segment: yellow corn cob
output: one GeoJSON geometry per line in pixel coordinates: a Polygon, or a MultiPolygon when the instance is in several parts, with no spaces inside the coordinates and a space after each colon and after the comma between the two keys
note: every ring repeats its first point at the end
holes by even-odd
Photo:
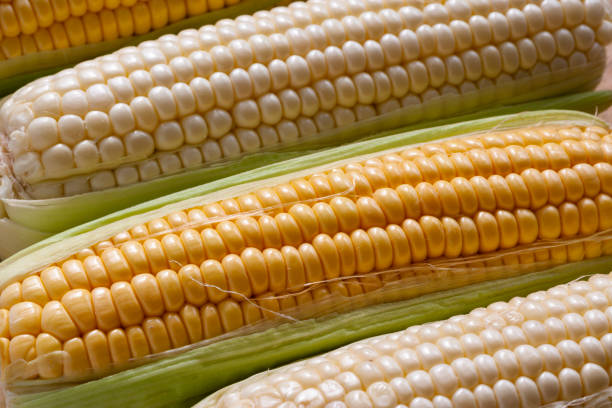
{"type": "Polygon", "coordinates": [[[506,302],[494,303],[487,307],[473,310],[470,314],[455,316],[448,320],[411,327],[404,331],[364,340],[320,356],[259,375],[233,386],[197,404],[194,408],[230,407],[262,408],[272,406],[285,408],[308,407],[358,408],[365,407],[408,407],[412,408],[453,407],[538,407],[557,402],[568,402],[609,390],[612,361],[612,327],[610,323],[612,275],[595,275],[588,280],[558,286],[506,302]]]}
{"type": "Polygon", "coordinates": [[[235,0],[94,0],[90,1],[68,0],[14,0],[0,2],[0,61],[32,53],[66,48],[112,40],[119,38],[143,34],[189,17],[199,15],[208,11],[216,10],[239,2],[235,0]]]}
{"type": "Polygon", "coordinates": [[[72,255],[34,271],[0,291],[0,341],[6,374],[47,378],[78,375],[214,337],[283,314],[311,315],[330,298],[348,298],[406,282],[408,296],[529,271],[540,266],[576,261],[612,253],[610,242],[612,203],[612,135],[601,127],[543,126],[454,138],[388,153],[362,161],[347,162],[298,179],[172,213],[138,225],[127,226],[125,231],[87,248],[75,248],[72,255]]]}
{"type": "MultiPolygon", "coordinates": [[[[260,12],[151,41],[104,56],[31,83],[6,100],[0,110],[0,132],[5,168],[1,169],[3,194],[19,198],[60,197],[134,184],[287,143],[400,109],[417,111],[421,104],[440,98],[449,98],[444,109],[456,110],[469,105],[490,103],[489,97],[519,96],[551,83],[558,83],[559,90],[573,77],[585,83],[605,60],[603,46],[612,40],[612,23],[606,13],[604,0],[526,2],[453,1],[426,4],[410,0],[367,1],[312,1],[260,12]],[[511,86],[527,80],[527,90],[511,86]]],[[[137,2],[133,7],[147,7],[148,2],[137,2]]]]}

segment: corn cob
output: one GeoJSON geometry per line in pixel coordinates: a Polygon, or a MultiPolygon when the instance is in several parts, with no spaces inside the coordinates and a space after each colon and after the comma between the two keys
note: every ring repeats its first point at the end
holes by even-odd
{"type": "Polygon", "coordinates": [[[598,257],[610,253],[610,221],[606,215],[612,211],[612,147],[610,131],[602,126],[544,125],[452,138],[415,147],[397,149],[358,160],[354,159],[261,188],[249,189],[216,201],[194,205],[125,228],[108,239],[71,249],[66,255],[27,270],[10,272],[18,279],[0,291],[0,340],[6,376],[51,378],[100,372],[132,360],[228,334],[266,319],[272,321],[280,314],[307,318],[319,312],[317,308],[326,298],[358,298],[380,303],[386,290],[413,281],[401,296],[407,297],[493,278],[497,275],[485,268],[499,266],[500,276],[524,273],[546,266],[598,257]]]}
{"type": "Polygon", "coordinates": [[[226,407],[269,407],[295,408],[299,406],[344,408],[369,407],[537,407],[556,402],[568,402],[609,390],[612,347],[612,335],[608,316],[612,311],[609,295],[612,288],[612,275],[595,275],[588,280],[557,286],[545,291],[534,292],[525,298],[517,297],[508,302],[498,302],[448,320],[411,327],[404,331],[373,338],[353,344],[324,355],[257,376],[204,400],[193,408],[226,407]]]}
{"type": "Polygon", "coordinates": [[[314,0],[230,20],[130,47],[31,83],[7,99],[0,110],[3,161],[1,189],[5,198],[40,199],[107,190],[144,183],[175,175],[175,180],[216,163],[231,165],[244,155],[290,146],[314,135],[329,140],[354,123],[354,131],[375,118],[403,123],[447,115],[496,101],[523,100],[560,92],[586,84],[599,76],[605,57],[604,46],[612,37],[612,24],[602,0],[530,3],[451,2],[426,4],[410,1],[373,2],[340,0],[329,4],[314,0]]]}

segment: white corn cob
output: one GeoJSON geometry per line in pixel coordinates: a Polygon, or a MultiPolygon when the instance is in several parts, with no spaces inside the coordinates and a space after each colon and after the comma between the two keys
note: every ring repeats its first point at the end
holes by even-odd
{"type": "Polygon", "coordinates": [[[447,98],[462,107],[488,104],[494,98],[522,95],[554,82],[558,93],[573,78],[585,83],[597,76],[605,58],[604,46],[612,40],[612,22],[607,14],[605,0],[548,0],[533,2],[522,0],[453,0],[442,3],[413,0],[312,0],[253,14],[141,43],[32,82],[7,99],[0,109],[0,187],[3,197],[32,198],[58,197],[138,183],[291,142],[406,107],[411,113],[428,101],[447,98]],[[529,86],[516,89],[512,86],[521,81],[529,86]]]}

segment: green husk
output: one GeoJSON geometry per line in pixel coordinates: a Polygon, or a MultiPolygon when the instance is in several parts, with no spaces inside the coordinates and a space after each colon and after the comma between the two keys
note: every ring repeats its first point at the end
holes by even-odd
{"type": "MultiPolygon", "coordinates": [[[[240,182],[256,180],[256,173],[250,170],[281,161],[302,156],[324,148],[340,145],[363,138],[370,139],[382,137],[395,133],[412,131],[426,127],[433,127],[496,116],[542,109],[569,109],[593,112],[603,109],[612,103],[612,90],[581,93],[515,105],[493,107],[456,117],[427,121],[402,127],[390,122],[387,117],[379,117],[369,122],[362,122],[325,136],[307,140],[303,140],[296,144],[284,146],[274,151],[264,151],[217,165],[198,169],[128,186],[74,196],[41,200],[6,199],[2,200],[6,212],[10,220],[27,228],[48,235],[59,232],[71,227],[122,209],[187,188],[211,182],[243,172],[240,182]]],[[[4,235],[0,226],[0,236],[4,235]]]]}
{"type": "MultiPolygon", "coordinates": [[[[100,379],[60,390],[9,396],[12,406],[22,408],[63,408],[93,406],[100,408],[113,407],[120,401],[122,405],[132,407],[187,407],[196,399],[255,373],[296,360],[324,352],[361,339],[400,330],[413,325],[447,318],[496,301],[507,300],[515,296],[522,296],[588,275],[609,272],[612,265],[612,256],[597,259],[557,266],[546,271],[472,285],[424,296],[410,300],[377,305],[340,314],[286,324],[266,331],[222,341],[100,379]]],[[[35,386],[35,382],[17,384],[8,392],[23,392],[35,386]]],[[[43,381],[38,381],[38,387],[49,386],[43,381]]],[[[207,406],[208,399],[201,406],[207,406]]]]}
{"type": "Polygon", "coordinates": [[[63,49],[44,51],[13,58],[0,62],[0,96],[8,94],[39,77],[52,74],[61,70],[72,66],[79,62],[97,57],[101,55],[108,54],[120,48],[137,44],[144,41],[153,40],[165,34],[174,34],[189,28],[198,28],[204,25],[211,24],[221,19],[232,18],[246,14],[251,14],[257,11],[271,8],[279,4],[283,0],[245,0],[233,6],[206,12],[200,15],[184,19],[142,35],[138,35],[63,49]]]}
{"type": "Polygon", "coordinates": [[[256,188],[278,184],[286,180],[306,175],[345,160],[354,160],[359,156],[372,154],[416,143],[420,143],[443,138],[493,129],[500,129],[532,125],[540,123],[572,123],[578,125],[595,125],[607,127],[606,123],[591,115],[575,111],[547,110],[500,116],[417,130],[394,133],[381,137],[321,151],[272,164],[204,184],[134,206],[83,224],[50,237],[21,251],[0,263],[0,286],[16,280],[25,273],[38,270],[44,266],[62,259],[78,250],[110,237],[132,226],[145,222],[151,218],[160,217],[171,212],[238,195],[256,188]]]}

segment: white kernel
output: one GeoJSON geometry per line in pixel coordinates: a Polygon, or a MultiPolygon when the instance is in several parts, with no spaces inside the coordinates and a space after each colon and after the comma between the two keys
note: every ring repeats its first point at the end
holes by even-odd
{"type": "Polygon", "coordinates": [[[425,398],[429,398],[433,397],[435,392],[434,385],[429,374],[425,371],[419,370],[415,370],[408,373],[406,377],[411,386],[412,390],[414,391],[416,396],[420,396],[425,398]]]}
{"type": "Polygon", "coordinates": [[[289,83],[289,73],[286,63],[280,60],[276,59],[269,63],[268,68],[270,74],[272,85],[272,90],[278,91],[287,87],[289,83]]]}
{"type": "Polygon", "coordinates": [[[237,139],[234,134],[229,133],[219,139],[219,145],[223,154],[223,158],[233,158],[238,157],[241,153],[240,145],[237,139]]]}
{"type": "Polygon", "coordinates": [[[142,60],[146,68],[150,69],[154,66],[160,64],[164,64],[168,61],[165,56],[161,51],[161,50],[154,46],[155,42],[142,42],[139,46],[142,60]]]}
{"type": "Polygon", "coordinates": [[[270,90],[271,84],[271,79],[270,74],[268,70],[263,64],[255,63],[248,68],[248,74],[253,85],[253,93],[256,97],[264,94],[270,90]]]}
{"type": "Polygon", "coordinates": [[[110,171],[102,171],[92,175],[90,180],[90,184],[93,191],[98,191],[108,189],[116,186],[116,182],[113,173],[110,171]]]}
{"type": "Polygon", "coordinates": [[[597,39],[598,42],[602,44],[609,44],[612,40],[612,22],[608,21],[609,20],[604,20],[598,28],[596,33],[597,39]]]}
{"type": "Polygon", "coordinates": [[[445,364],[440,364],[431,368],[430,375],[438,393],[448,396],[452,396],[453,393],[457,390],[459,386],[459,382],[454,370],[449,365],[445,364]]]}
{"type": "Polygon", "coordinates": [[[472,14],[472,10],[469,2],[462,1],[458,0],[449,0],[445,2],[445,6],[449,14],[449,17],[453,20],[459,19],[460,20],[467,20],[472,14]]]}
{"type": "Polygon", "coordinates": [[[57,177],[61,175],[66,171],[74,167],[72,152],[69,146],[62,144],[57,144],[43,151],[41,157],[41,161],[45,170],[45,174],[49,177],[57,177]]]}
{"type": "MultiPolygon", "coordinates": [[[[584,320],[580,314],[576,313],[569,313],[563,316],[562,320],[566,327],[569,338],[578,341],[587,334],[586,327],[584,320]]],[[[570,310],[576,310],[575,308],[570,310]]]]}
{"type": "Polygon", "coordinates": [[[159,166],[163,174],[170,174],[175,173],[181,170],[182,166],[179,158],[176,154],[172,153],[163,153],[158,156],[157,161],[159,162],[159,166]]]}
{"type": "Polygon", "coordinates": [[[129,79],[134,88],[136,94],[142,96],[146,96],[153,87],[154,86],[153,79],[148,71],[140,70],[136,70],[129,75],[129,79]]]}
{"type": "Polygon", "coordinates": [[[145,181],[153,179],[159,176],[161,173],[158,163],[153,160],[151,160],[138,164],[138,170],[141,181],[145,181]]]}
{"type": "Polygon", "coordinates": [[[418,397],[411,401],[409,408],[436,408],[430,400],[420,397],[418,397]]]}
{"type": "Polygon", "coordinates": [[[115,170],[115,175],[117,182],[118,186],[133,184],[139,182],[139,177],[137,169],[134,167],[128,166],[126,167],[120,167],[115,170]]]}
{"type": "Polygon", "coordinates": [[[88,179],[85,175],[81,177],[73,177],[69,179],[64,182],[64,195],[69,196],[86,193],[91,191],[88,179]]]}
{"type": "Polygon", "coordinates": [[[571,401],[578,398],[582,395],[583,385],[579,373],[574,370],[570,368],[564,368],[558,375],[560,386],[562,399],[566,401],[571,401]]]}
{"type": "Polygon", "coordinates": [[[544,29],[545,20],[544,19],[544,15],[540,7],[535,4],[531,3],[526,5],[523,9],[524,14],[527,22],[528,29],[530,34],[534,34],[544,29]]]}
{"type": "Polygon", "coordinates": [[[101,159],[103,162],[107,162],[114,163],[120,160],[125,154],[125,149],[121,139],[115,136],[110,136],[101,140],[98,144],[101,159]]]}
{"type": "Polygon", "coordinates": [[[399,13],[402,18],[409,29],[415,29],[424,22],[424,18],[423,14],[421,10],[411,6],[407,6],[399,9],[399,13]]]}
{"type": "Polygon", "coordinates": [[[345,76],[341,76],[334,80],[334,85],[337,97],[337,102],[340,106],[349,107],[354,106],[357,102],[357,91],[353,82],[349,77],[345,76]]]}
{"type": "Polygon", "coordinates": [[[26,152],[18,156],[14,159],[13,166],[13,170],[18,179],[35,179],[43,177],[43,170],[39,153],[35,152],[26,152]]]}
{"type": "Polygon", "coordinates": [[[229,132],[232,126],[232,118],[229,113],[224,110],[220,109],[213,109],[205,114],[205,119],[207,123],[210,137],[218,139],[229,132]]]}
{"type": "Polygon", "coordinates": [[[334,86],[330,81],[326,80],[320,80],[315,83],[313,88],[317,94],[322,110],[331,110],[335,106],[337,102],[337,98],[336,93],[334,86]]]}
{"type": "Polygon", "coordinates": [[[584,52],[589,50],[593,45],[595,41],[595,32],[587,25],[582,24],[572,29],[572,31],[575,41],[577,49],[584,52]]]}
{"type": "Polygon", "coordinates": [[[132,113],[130,106],[123,103],[115,104],[109,111],[109,116],[114,132],[118,135],[123,135],[128,133],[134,130],[136,125],[134,116],[132,113]]]}
{"type": "Polygon", "coordinates": [[[261,115],[258,107],[256,102],[252,100],[245,100],[237,103],[232,110],[232,115],[237,126],[245,128],[255,128],[260,124],[261,120],[261,115]]]}
{"type": "Polygon", "coordinates": [[[200,115],[194,114],[195,115],[190,115],[181,119],[181,126],[184,133],[185,138],[185,142],[191,144],[197,144],[201,143],[205,140],[208,135],[208,129],[205,121],[200,115]]]}
{"type": "Polygon", "coordinates": [[[434,33],[432,27],[428,25],[422,25],[417,28],[416,33],[419,44],[420,57],[425,57],[435,53],[436,47],[436,43],[434,33]]]}
{"type": "Polygon", "coordinates": [[[188,85],[184,83],[177,83],[172,86],[171,91],[173,95],[176,102],[177,107],[178,111],[178,115],[182,117],[194,113],[196,110],[196,100],[192,88],[188,85]]]}
{"type": "Polygon", "coordinates": [[[544,372],[538,377],[536,381],[537,385],[542,397],[542,403],[546,404],[555,401],[560,397],[561,387],[559,380],[553,373],[549,372],[544,372]]]}
{"type": "Polygon", "coordinates": [[[92,110],[108,111],[112,107],[115,102],[115,98],[107,85],[103,84],[95,84],[88,88],[86,92],[88,101],[89,107],[92,110]]]}
{"type": "Polygon", "coordinates": [[[429,4],[423,9],[424,19],[425,23],[432,25],[439,23],[444,24],[448,24],[450,18],[449,14],[447,10],[442,4],[429,4]]]}
{"type": "Polygon", "coordinates": [[[253,52],[255,60],[260,63],[265,64],[269,62],[273,59],[274,55],[273,49],[271,44],[267,36],[259,34],[251,36],[248,40],[253,52]]]}
{"type": "Polygon", "coordinates": [[[563,340],[556,345],[566,365],[564,366],[577,369],[581,367],[584,363],[584,356],[582,350],[579,345],[575,342],[570,340],[563,340]]]}
{"type": "Polygon", "coordinates": [[[510,35],[510,28],[509,23],[506,17],[502,14],[498,12],[493,12],[488,15],[488,19],[492,32],[492,37],[494,42],[500,43],[509,39],[510,35]]]}
{"type": "Polygon", "coordinates": [[[94,141],[88,140],[84,140],[76,145],[74,148],[74,159],[77,167],[84,169],[91,169],[99,162],[100,158],[97,146],[94,141]]]}
{"type": "Polygon", "coordinates": [[[372,403],[368,396],[364,391],[358,390],[353,390],[346,395],[344,400],[348,408],[373,408],[372,403]]]}
{"type": "Polygon", "coordinates": [[[148,96],[157,113],[157,114],[162,121],[174,119],[177,115],[177,106],[176,102],[172,93],[168,88],[160,86],[156,86],[150,91],[148,96]]]}
{"type": "Polygon", "coordinates": [[[402,48],[403,60],[406,61],[410,61],[414,60],[419,57],[420,52],[420,48],[419,44],[418,39],[414,31],[408,30],[402,30],[399,36],[400,44],[402,48]]]}
{"type": "Polygon", "coordinates": [[[506,380],[498,380],[493,387],[494,392],[496,397],[497,403],[500,408],[504,408],[517,407],[520,403],[518,394],[514,384],[506,380]]]}
{"type": "Polygon", "coordinates": [[[276,126],[276,130],[278,134],[280,142],[284,144],[284,143],[288,143],[292,142],[297,141],[299,135],[297,127],[293,122],[286,120],[281,120],[276,126]]]}
{"type": "Polygon", "coordinates": [[[521,402],[521,406],[526,407],[537,407],[541,406],[541,400],[540,395],[537,384],[530,378],[526,377],[521,377],[516,380],[516,388],[521,402]]]}
{"type": "Polygon", "coordinates": [[[202,163],[202,155],[200,151],[197,147],[191,146],[185,146],[178,152],[179,156],[184,168],[195,168],[199,167],[202,163]]]}
{"type": "Polygon", "coordinates": [[[71,90],[80,89],[81,86],[75,74],[75,69],[70,69],[68,70],[73,72],[68,72],[62,75],[63,71],[57,74],[53,79],[53,89],[59,93],[63,94],[71,90]]]}
{"type": "Polygon", "coordinates": [[[195,71],[194,66],[188,58],[181,56],[172,59],[169,63],[169,65],[178,81],[186,83],[193,79],[195,75],[195,71]]]}
{"type": "Polygon", "coordinates": [[[144,158],[150,156],[154,151],[155,147],[153,139],[151,135],[145,132],[139,131],[138,130],[127,134],[124,138],[125,145],[127,156],[133,159],[138,158],[144,158]]]}
{"type": "Polygon", "coordinates": [[[414,61],[409,63],[407,67],[407,71],[410,78],[411,91],[415,93],[421,93],[426,90],[429,85],[429,77],[428,72],[426,66],[422,62],[418,61],[414,61]]]}
{"type": "Polygon", "coordinates": [[[177,149],[184,143],[184,134],[178,122],[174,121],[171,121],[160,124],[154,133],[155,146],[157,150],[166,151],[177,149]]]}
{"type": "Polygon", "coordinates": [[[257,129],[258,134],[263,146],[266,147],[278,144],[279,140],[278,135],[274,127],[266,125],[260,125],[257,129]]]}
{"type": "Polygon", "coordinates": [[[332,111],[332,115],[337,127],[345,126],[352,123],[356,121],[355,113],[351,109],[339,106],[336,106],[332,111]]]}
{"type": "MultiPolygon", "coordinates": [[[[604,1],[600,0],[587,0],[584,2],[585,12],[585,22],[589,25],[593,27],[601,26],[600,25],[606,14],[604,6],[604,1]]],[[[603,23],[605,24],[606,19],[603,23]]]]}
{"type": "Polygon", "coordinates": [[[210,140],[206,140],[200,148],[203,158],[205,162],[212,162],[222,159],[222,154],[221,149],[219,145],[216,141],[210,140]]]}
{"type": "Polygon", "coordinates": [[[243,152],[253,152],[259,150],[261,146],[261,143],[257,134],[254,130],[248,129],[236,129],[235,134],[243,152]]]}
{"type": "Polygon", "coordinates": [[[528,24],[524,13],[515,8],[511,8],[506,14],[506,17],[509,25],[510,31],[510,36],[512,40],[517,40],[526,36],[528,32],[528,24]]]}
{"type": "Polygon", "coordinates": [[[469,22],[473,35],[474,45],[478,47],[491,43],[492,32],[491,34],[491,28],[489,22],[485,17],[479,15],[475,15],[470,18],[469,22]]]}
{"type": "Polygon", "coordinates": [[[479,378],[476,366],[470,359],[461,357],[452,361],[451,365],[457,374],[460,387],[471,388],[477,385],[479,381],[479,378]]]}
{"type": "Polygon", "coordinates": [[[246,40],[242,39],[236,39],[229,42],[228,46],[236,61],[238,67],[246,68],[253,63],[253,53],[250,46],[246,40]]]}
{"type": "Polygon", "coordinates": [[[47,183],[35,184],[31,185],[27,188],[27,192],[35,199],[41,199],[54,198],[63,196],[63,190],[62,183],[53,182],[47,183]]]}
{"type": "Polygon", "coordinates": [[[54,145],[58,140],[58,124],[53,118],[47,117],[38,117],[31,121],[27,128],[27,134],[30,141],[30,144],[35,150],[42,151],[54,145]]]}
{"type": "Polygon", "coordinates": [[[259,110],[261,113],[261,120],[263,123],[272,125],[278,123],[281,119],[283,115],[283,111],[281,103],[277,95],[272,93],[261,96],[258,100],[259,110]]]}
{"type": "Polygon", "coordinates": [[[55,92],[46,92],[34,100],[32,105],[32,109],[36,117],[44,116],[48,116],[52,118],[59,118],[61,111],[60,105],[61,101],[61,98],[59,94],[55,92]]]}
{"type": "Polygon", "coordinates": [[[229,76],[234,93],[235,100],[242,100],[251,97],[253,93],[253,84],[249,75],[245,70],[241,68],[237,68],[232,71],[229,76]]]}
{"type": "Polygon", "coordinates": [[[554,30],[562,26],[564,22],[563,8],[558,0],[544,0],[540,5],[540,7],[544,16],[545,23],[547,30],[554,30]]]}
{"type": "Polygon", "coordinates": [[[81,90],[72,90],[63,95],[61,103],[63,114],[72,114],[84,117],[89,109],[88,105],[87,96],[85,92],[81,90]]]}
{"type": "Polygon", "coordinates": [[[169,88],[176,83],[176,79],[173,72],[168,65],[164,64],[159,64],[152,67],[149,71],[155,86],[160,86],[165,88],[169,88]]]}
{"type": "Polygon", "coordinates": [[[286,64],[289,75],[289,80],[290,86],[294,88],[298,88],[306,85],[310,82],[311,76],[310,70],[307,62],[303,57],[296,55],[292,55],[287,59],[286,64]]]}
{"type": "Polygon", "coordinates": [[[335,122],[333,116],[326,112],[318,112],[314,117],[316,125],[320,132],[321,132],[335,128],[335,122]]]}
{"type": "Polygon", "coordinates": [[[518,377],[520,372],[519,369],[519,362],[516,357],[515,353],[507,349],[501,349],[496,352],[493,356],[495,360],[500,371],[501,377],[507,379],[512,380],[518,377]]]}
{"type": "Polygon", "coordinates": [[[189,85],[194,96],[197,104],[197,110],[200,112],[205,112],[212,108],[215,104],[215,95],[209,81],[201,77],[197,77],[192,80],[189,85]]]}
{"type": "Polygon", "coordinates": [[[211,48],[209,52],[217,71],[224,73],[229,73],[235,67],[234,62],[234,57],[228,47],[220,45],[218,45],[211,48]]]}
{"type": "Polygon", "coordinates": [[[481,382],[487,384],[492,385],[498,380],[499,376],[497,366],[494,359],[488,355],[485,354],[477,356],[474,360],[474,363],[476,366],[481,382]]]}

